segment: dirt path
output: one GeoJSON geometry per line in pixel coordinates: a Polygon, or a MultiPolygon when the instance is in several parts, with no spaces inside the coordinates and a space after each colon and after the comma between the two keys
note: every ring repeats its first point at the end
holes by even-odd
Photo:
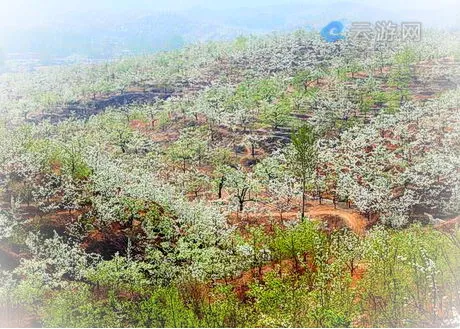
{"type": "MultiPolygon", "coordinates": [[[[316,202],[308,202],[306,210],[307,216],[314,220],[321,220],[330,221],[333,217],[337,218],[343,222],[343,224],[358,234],[364,234],[368,222],[364,216],[359,213],[356,209],[350,209],[338,207],[335,210],[333,204],[324,204],[320,205],[316,202]]],[[[240,214],[238,220],[236,217],[236,213],[233,213],[230,218],[233,223],[238,225],[251,224],[268,225],[270,219],[281,221],[280,213],[267,209],[267,212],[250,213],[240,214]]],[[[291,220],[299,217],[299,211],[291,211],[289,212],[283,212],[282,217],[283,221],[291,220]]]]}
{"type": "Polygon", "coordinates": [[[306,210],[310,217],[317,218],[321,218],[325,216],[335,216],[340,217],[349,228],[359,235],[364,233],[367,222],[366,218],[353,209],[344,209],[340,208],[334,209],[333,205],[324,204],[322,205],[317,205],[306,210]]]}

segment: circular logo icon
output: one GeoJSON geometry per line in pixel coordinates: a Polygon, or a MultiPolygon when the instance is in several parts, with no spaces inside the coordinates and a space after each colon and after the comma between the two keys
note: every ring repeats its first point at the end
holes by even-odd
{"type": "Polygon", "coordinates": [[[344,29],[344,25],[339,21],[332,21],[321,30],[320,33],[321,37],[327,42],[334,42],[339,40],[344,39],[344,36],[340,34],[344,29]]]}

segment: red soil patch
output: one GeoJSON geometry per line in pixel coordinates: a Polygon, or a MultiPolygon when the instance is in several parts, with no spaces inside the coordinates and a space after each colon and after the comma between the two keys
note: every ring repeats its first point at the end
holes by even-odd
{"type": "Polygon", "coordinates": [[[126,252],[128,244],[128,238],[124,232],[123,232],[119,223],[112,223],[109,227],[99,230],[95,230],[89,233],[87,237],[83,241],[82,245],[80,246],[88,252],[93,252],[101,255],[105,260],[111,259],[116,252],[120,253],[122,256],[126,252]]]}
{"type": "Polygon", "coordinates": [[[455,231],[458,226],[460,226],[460,216],[457,217],[452,219],[451,219],[439,224],[435,225],[435,228],[441,231],[450,233],[455,231]]]}
{"type": "MultiPolygon", "coordinates": [[[[327,221],[329,225],[335,226],[336,228],[340,228],[341,226],[338,219],[342,220],[345,225],[359,235],[364,234],[365,230],[368,225],[367,219],[355,209],[350,209],[340,208],[334,209],[334,206],[329,204],[324,204],[320,205],[316,202],[312,202],[307,204],[306,212],[308,217],[314,220],[317,219],[327,221]]],[[[294,219],[299,217],[299,211],[284,212],[282,215],[282,220],[279,212],[275,212],[268,209],[266,212],[238,214],[233,212],[229,217],[229,221],[237,225],[244,226],[244,224],[257,225],[263,225],[267,227],[270,227],[274,220],[280,222],[294,219]]]]}
{"type": "Polygon", "coordinates": [[[344,209],[340,208],[334,209],[334,205],[317,205],[307,209],[308,215],[314,218],[322,218],[325,216],[335,216],[339,217],[344,220],[345,225],[358,234],[363,234],[367,225],[367,220],[360,213],[353,209],[344,209]]]}

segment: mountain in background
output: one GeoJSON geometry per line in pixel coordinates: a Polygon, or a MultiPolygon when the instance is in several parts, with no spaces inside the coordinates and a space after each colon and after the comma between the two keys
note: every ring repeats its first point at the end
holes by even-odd
{"type": "Polygon", "coordinates": [[[128,55],[149,53],[180,48],[189,42],[232,39],[242,34],[261,34],[276,31],[289,31],[301,28],[311,28],[318,29],[333,20],[374,22],[378,20],[409,21],[421,21],[426,26],[442,26],[452,28],[460,21],[458,11],[447,11],[441,9],[437,12],[415,9],[394,11],[390,8],[384,10],[370,5],[350,2],[319,4],[289,4],[229,9],[207,9],[197,7],[180,11],[155,12],[154,10],[114,12],[89,11],[62,15],[45,24],[35,27],[18,27],[10,28],[0,35],[0,46],[7,60],[12,61],[44,65],[85,60],[103,60],[128,55]]]}

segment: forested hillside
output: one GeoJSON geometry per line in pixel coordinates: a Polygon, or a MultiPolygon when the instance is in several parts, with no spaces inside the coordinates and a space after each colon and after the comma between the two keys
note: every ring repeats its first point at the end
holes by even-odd
{"type": "Polygon", "coordinates": [[[397,327],[460,326],[460,234],[458,228],[460,209],[460,43],[459,34],[428,30],[420,42],[395,41],[376,43],[351,38],[325,43],[316,32],[299,31],[255,37],[240,37],[233,41],[195,44],[180,50],[98,64],[46,68],[33,72],[0,75],[0,297],[1,323],[12,326],[93,327],[397,327]]]}
{"type": "Polygon", "coordinates": [[[153,52],[177,49],[195,42],[231,40],[241,35],[260,35],[277,31],[287,32],[297,29],[320,29],[333,20],[339,20],[343,23],[384,20],[422,22],[427,26],[434,27],[455,28],[459,12],[446,7],[444,3],[454,0],[440,0],[432,10],[426,11],[424,4],[410,6],[396,2],[380,4],[376,1],[353,0],[347,1],[324,0],[320,2],[305,0],[288,1],[278,0],[254,0],[250,2],[235,0],[230,3],[196,0],[182,1],[179,7],[174,0],[167,2],[155,2],[144,0],[116,1],[100,0],[96,1],[86,0],[62,3],[56,0],[45,0],[45,3],[28,0],[17,0],[8,5],[4,0],[0,5],[0,47],[8,55],[4,69],[0,64],[0,72],[7,71],[32,70],[39,66],[114,59],[129,55],[139,55],[153,52]],[[18,10],[22,4],[30,2],[30,5],[18,10]],[[8,15],[15,10],[17,15],[8,15]],[[53,7],[53,2],[61,4],[53,7]]]}

